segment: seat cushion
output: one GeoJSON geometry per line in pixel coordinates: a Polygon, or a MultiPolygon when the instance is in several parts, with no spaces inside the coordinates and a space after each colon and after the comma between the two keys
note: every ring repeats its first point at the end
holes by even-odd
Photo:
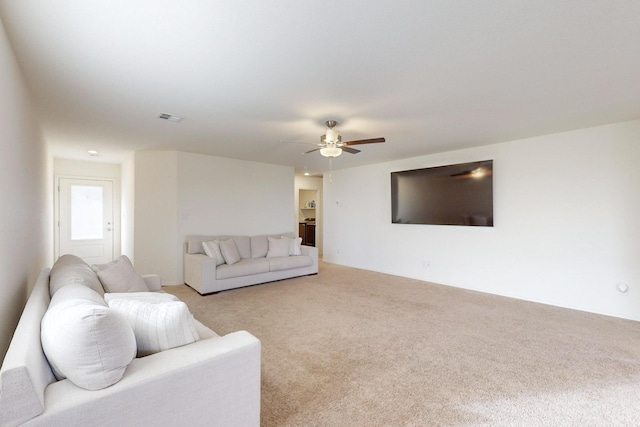
{"type": "Polygon", "coordinates": [[[259,259],[244,259],[232,265],[224,264],[216,268],[216,279],[224,279],[237,277],[269,272],[269,263],[264,257],[259,259]]]}
{"type": "Polygon", "coordinates": [[[313,262],[310,256],[304,255],[299,256],[292,256],[280,257],[268,258],[269,265],[270,267],[270,271],[277,271],[305,267],[312,265],[313,262]]]}

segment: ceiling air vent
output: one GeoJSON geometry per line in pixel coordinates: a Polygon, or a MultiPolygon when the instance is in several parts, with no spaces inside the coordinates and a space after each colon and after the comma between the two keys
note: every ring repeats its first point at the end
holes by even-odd
{"type": "Polygon", "coordinates": [[[173,114],[161,112],[157,117],[161,119],[170,121],[175,122],[181,122],[184,118],[185,117],[178,116],[173,114]]]}

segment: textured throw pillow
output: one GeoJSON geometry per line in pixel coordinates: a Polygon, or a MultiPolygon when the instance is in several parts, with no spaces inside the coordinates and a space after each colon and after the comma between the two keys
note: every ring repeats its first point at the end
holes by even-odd
{"type": "Polygon", "coordinates": [[[176,301],[180,301],[176,296],[168,293],[162,292],[131,292],[127,293],[104,293],[104,301],[108,304],[110,300],[117,299],[133,299],[144,302],[155,303],[176,301]]]}
{"type": "Polygon", "coordinates": [[[285,239],[289,241],[289,255],[294,256],[298,255],[302,255],[301,248],[300,248],[302,240],[303,239],[299,237],[295,238],[290,238],[286,236],[282,236],[283,241],[285,239]]]}
{"type": "Polygon", "coordinates": [[[251,259],[251,246],[250,237],[246,236],[231,236],[235,244],[241,259],[251,259]]]}
{"type": "Polygon", "coordinates": [[[149,289],[142,278],[134,269],[129,258],[124,255],[108,264],[102,265],[96,265],[92,266],[104,288],[106,292],[112,293],[125,292],[148,292],[149,289]]]}
{"type": "Polygon", "coordinates": [[[240,261],[241,258],[235,243],[232,239],[227,239],[229,240],[220,241],[219,244],[220,249],[226,263],[229,265],[235,264],[236,262],[240,261]]]}
{"type": "Polygon", "coordinates": [[[202,244],[205,254],[210,257],[214,259],[216,266],[218,266],[226,262],[221,252],[218,239],[213,241],[203,242],[202,244]]]}
{"type": "Polygon", "coordinates": [[[108,387],[121,379],[127,367],[136,355],[136,343],[133,330],[122,315],[108,308],[98,294],[92,291],[96,296],[86,295],[87,288],[81,285],[70,285],[59,290],[52,299],[49,307],[42,319],[41,326],[41,341],[44,352],[57,379],[66,378],[79,387],[89,390],[96,390],[108,387]],[[74,286],[84,287],[74,295],[70,292],[74,286]]]}
{"type": "Polygon", "coordinates": [[[284,239],[278,238],[268,237],[268,244],[269,248],[266,256],[267,258],[276,257],[284,257],[289,256],[290,243],[289,243],[288,239],[284,239]]]}
{"type": "Polygon", "coordinates": [[[114,298],[109,300],[109,307],[124,316],[133,330],[138,351],[137,355],[141,357],[197,341],[199,337],[193,322],[193,318],[184,302],[180,301],[150,302],[138,299],[122,298],[114,298]]]}

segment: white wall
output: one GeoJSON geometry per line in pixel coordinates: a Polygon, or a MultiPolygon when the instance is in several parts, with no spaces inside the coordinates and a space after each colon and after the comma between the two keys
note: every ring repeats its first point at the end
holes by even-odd
{"type": "Polygon", "coordinates": [[[272,234],[292,231],[294,216],[291,210],[294,198],[294,168],[180,152],[137,152],[136,156],[135,177],[135,266],[141,272],[156,272],[162,275],[164,284],[183,284],[183,246],[186,236],[192,234],[216,235],[227,234],[245,235],[272,234]]]}
{"type": "Polygon", "coordinates": [[[135,202],[135,154],[131,152],[131,155],[125,159],[121,165],[121,253],[128,256],[135,264],[134,241],[135,202]]]}
{"type": "Polygon", "coordinates": [[[161,275],[164,283],[174,284],[179,265],[183,262],[175,257],[175,247],[177,239],[177,151],[149,151],[135,153],[135,185],[134,232],[134,266],[140,274],[156,273],[161,275]]]}
{"type": "Polygon", "coordinates": [[[324,213],[325,225],[324,259],[330,262],[555,305],[640,320],[640,228],[637,224],[640,208],[640,120],[534,138],[333,172],[333,182],[325,181],[324,213]],[[495,224],[494,228],[421,225],[391,224],[390,173],[396,171],[494,158],[494,210],[495,224]],[[627,282],[631,290],[623,294],[616,289],[619,282],[627,282]]]}
{"type": "Polygon", "coordinates": [[[4,358],[5,353],[29,292],[41,268],[50,263],[52,244],[51,206],[47,202],[47,177],[52,168],[46,159],[47,153],[27,90],[6,37],[4,28],[0,20],[0,154],[0,199],[2,203],[0,214],[0,359],[4,358]]]}

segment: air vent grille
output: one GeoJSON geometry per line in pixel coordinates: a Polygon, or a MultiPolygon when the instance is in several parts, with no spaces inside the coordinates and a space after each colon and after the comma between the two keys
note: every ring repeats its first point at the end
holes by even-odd
{"type": "Polygon", "coordinates": [[[180,122],[185,118],[183,117],[170,113],[160,112],[157,117],[161,119],[170,121],[175,122],[180,122]]]}

